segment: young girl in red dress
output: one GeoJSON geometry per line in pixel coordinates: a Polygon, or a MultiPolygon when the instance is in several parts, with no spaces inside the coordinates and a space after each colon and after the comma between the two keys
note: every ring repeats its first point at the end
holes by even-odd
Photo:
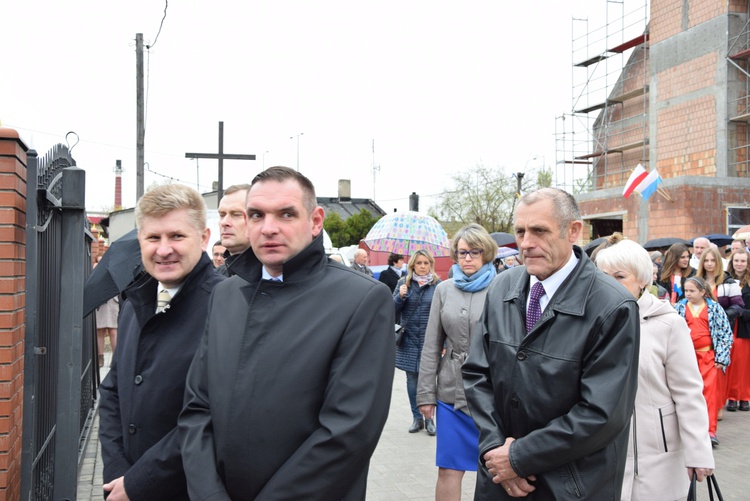
{"type": "Polygon", "coordinates": [[[713,447],[720,445],[716,433],[719,406],[717,397],[719,372],[724,372],[729,364],[729,355],[732,343],[732,330],[724,309],[715,301],[712,292],[703,279],[694,276],[689,278],[685,281],[684,288],[685,299],[679,301],[675,307],[680,315],[684,317],[691,332],[691,338],[693,342],[700,371],[704,384],[703,395],[707,403],[709,418],[709,433],[713,447]]]}

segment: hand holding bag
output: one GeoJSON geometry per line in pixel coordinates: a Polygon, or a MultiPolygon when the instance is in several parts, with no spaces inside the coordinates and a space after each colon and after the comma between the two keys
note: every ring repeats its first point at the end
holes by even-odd
{"type": "MultiPolygon", "coordinates": [[[[716,500],[721,501],[724,499],[722,495],[716,478],[714,473],[706,478],[706,482],[708,486],[709,497],[710,501],[716,500]],[[714,488],[716,492],[716,498],[714,498],[714,488]]],[[[692,476],[690,485],[687,497],[687,501],[698,501],[697,492],[697,474],[694,472],[692,476]]]]}
{"type": "Polygon", "coordinates": [[[424,291],[424,287],[419,295],[417,306],[408,319],[401,325],[397,323],[395,325],[395,342],[397,347],[402,347],[403,343],[406,333],[405,327],[412,315],[417,312],[420,303],[421,303],[422,294],[424,291]]]}

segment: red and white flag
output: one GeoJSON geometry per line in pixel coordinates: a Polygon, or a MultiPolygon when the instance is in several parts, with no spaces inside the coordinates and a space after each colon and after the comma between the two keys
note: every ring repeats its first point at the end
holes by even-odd
{"type": "Polygon", "coordinates": [[[638,164],[637,166],[631,174],[625,186],[623,192],[623,197],[628,198],[644,180],[649,174],[641,164],[638,164]]]}

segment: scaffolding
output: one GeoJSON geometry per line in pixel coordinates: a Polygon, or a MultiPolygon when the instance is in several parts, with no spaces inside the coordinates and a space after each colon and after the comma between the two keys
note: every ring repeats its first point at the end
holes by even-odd
{"type": "Polygon", "coordinates": [[[727,31],[729,35],[727,55],[728,76],[727,81],[727,94],[729,123],[727,129],[729,133],[728,142],[729,148],[727,177],[748,177],[750,158],[750,14],[750,1],[744,7],[744,23],[738,32],[732,25],[733,17],[728,15],[728,27],[727,31]]]}
{"type": "Polygon", "coordinates": [[[606,0],[606,18],[603,26],[590,30],[588,19],[572,18],[572,106],[569,112],[557,117],[555,126],[556,158],[554,177],[556,186],[572,193],[580,193],[623,185],[638,162],[648,167],[648,1],[626,13],[624,0],[606,0]]]}

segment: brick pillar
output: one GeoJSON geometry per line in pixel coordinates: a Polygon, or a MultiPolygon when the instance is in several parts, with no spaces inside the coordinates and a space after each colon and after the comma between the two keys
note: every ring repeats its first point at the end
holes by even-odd
{"type": "Polygon", "coordinates": [[[0,501],[20,499],[22,424],[23,382],[25,285],[26,165],[26,147],[15,130],[0,127],[0,501]]]}

